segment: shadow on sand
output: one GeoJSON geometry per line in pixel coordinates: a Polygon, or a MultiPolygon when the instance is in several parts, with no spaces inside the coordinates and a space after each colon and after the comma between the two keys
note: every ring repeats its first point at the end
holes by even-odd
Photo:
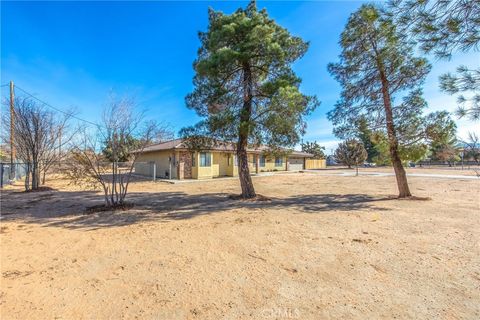
{"type": "Polygon", "coordinates": [[[101,195],[92,191],[49,191],[33,194],[6,191],[2,192],[1,215],[2,221],[16,221],[24,223],[36,223],[47,226],[54,226],[75,229],[92,229],[122,226],[148,221],[155,221],[166,222],[174,220],[191,219],[198,216],[209,215],[236,209],[288,209],[293,213],[325,213],[331,211],[388,210],[373,203],[392,199],[391,198],[375,197],[363,194],[327,194],[301,195],[284,198],[273,198],[269,201],[250,201],[232,200],[224,193],[187,194],[182,192],[134,193],[128,194],[128,201],[135,203],[135,207],[129,211],[103,212],[85,214],[85,207],[95,205],[102,204],[103,199],[101,195]]]}

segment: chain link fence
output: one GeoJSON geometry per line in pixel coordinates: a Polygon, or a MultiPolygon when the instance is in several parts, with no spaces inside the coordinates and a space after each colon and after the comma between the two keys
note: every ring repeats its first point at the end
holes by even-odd
{"type": "Polygon", "coordinates": [[[468,160],[460,161],[445,161],[427,160],[423,160],[425,161],[420,161],[415,164],[415,166],[419,167],[432,168],[445,168],[466,169],[480,169],[480,163],[479,163],[475,161],[468,160]]]}
{"type": "Polygon", "coordinates": [[[10,164],[12,163],[1,162],[0,165],[0,187],[4,188],[3,187],[4,185],[11,184],[15,181],[23,179],[25,176],[27,171],[26,164],[22,163],[16,163],[10,164]]]}
{"type": "MultiPolygon", "coordinates": [[[[27,164],[18,162],[13,164],[5,162],[0,162],[0,188],[25,178],[27,171],[27,164]]],[[[136,162],[133,167],[131,174],[133,178],[154,181],[161,176],[157,172],[155,162],[136,162]]],[[[48,171],[47,176],[50,174],[65,174],[70,168],[69,164],[65,161],[60,161],[51,165],[48,171]]],[[[117,162],[117,175],[120,177],[127,175],[130,171],[131,163],[127,162],[117,162]]],[[[112,172],[112,163],[105,162],[98,165],[101,173],[106,176],[110,176],[112,172]]]]}

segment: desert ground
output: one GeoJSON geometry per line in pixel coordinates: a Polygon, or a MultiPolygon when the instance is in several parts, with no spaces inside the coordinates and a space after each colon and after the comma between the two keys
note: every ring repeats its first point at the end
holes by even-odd
{"type": "MultiPolygon", "coordinates": [[[[242,201],[229,199],[228,195],[240,193],[238,179],[226,179],[172,184],[139,180],[131,184],[128,200],[135,203],[135,208],[125,211],[85,214],[85,207],[102,203],[102,194],[71,185],[59,177],[49,180],[47,184],[56,190],[31,193],[22,193],[21,184],[2,190],[1,201],[1,274],[0,319],[354,319],[480,319],[480,179],[427,177],[410,176],[409,180],[413,194],[431,200],[397,200],[395,177],[366,174],[355,177],[344,175],[348,170],[279,174],[253,178],[257,192],[271,200],[264,201],[242,201]]],[[[472,172],[462,171],[409,169],[413,172],[473,176],[472,172]]],[[[365,173],[380,171],[374,168],[360,170],[365,173]]]]}

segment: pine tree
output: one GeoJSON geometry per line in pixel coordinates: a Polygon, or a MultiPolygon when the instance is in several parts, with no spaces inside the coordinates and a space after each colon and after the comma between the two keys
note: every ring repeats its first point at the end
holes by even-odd
{"type": "Polygon", "coordinates": [[[376,147],[373,138],[374,132],[369,128],[367,120],[361,117],[357,123],[357,134],[356,132],[357,137],[363,144],[367,153],[367,162],[373,162],[376,156],[378,156],[379,152],[376,147]]]}
{"type": "MultiPolygon", "coordinates": [[[[432,54],[441,59],[450,59],[456,52],[478,52],[480,48],[480,1],[476,0],[390,0],[387,14],[392,17],[403,35],[415,41],[423,52],[432,54]]],[[[440,88],[448,94],[459,94],[457,99],[459,107],[456,114],[460,117],[467,117],[474,121],[480,119],[480,68],[476,66],[459,66],[456,73],[446,73],[440,77],[440,88]]]]}
{"type": "Polygon", "coordinates": [[[248,170],[247,145],[267,144],[273,149],[280,147],[292,147],[298,142],[306,127],[304,117],[318,105],[316,98],[302,94],[299,89],[301,81],[294,73],[291,67],[293,63],[304,55],[309,45],[300,38],[293,36],[269,17],[265,9],[258,11],[254,0],[245,9],[240,8],[231,15],[209,9],[209,26],[207,31],[199,33],[201,44],[194,66],[196,74],[194,78],[194,91],[186,97],[187,106],[206,119],[195,126],[183,129],[181,135],[185,137],[209,137],[235,143],[239,164],[239,174],[243,198],[255,198],[255,190],[248,170]]]}
{"type": "Polygon", "coordinates": [[[325,159],[325,152],[324,154],[325,147],[320,145],[317,141],[313,141],[315,142],[309,142],[301,143],[301,147],[303,152],[309,153],[312,154],[314,159],[325,159]]]}
{"type": "Polygon", "coordinates": [[[353,166],[355,166],[357,170],[356,171],[358,176],[358,166],[364,163],[367,158],[367,152],[364,147],[362,143],[354,139],[349,139],[344,142],[340,143],[335,151],[335,158],[338,162],[351,168],[353,166]]]}
{"type": "Polygon", "coordinates": [[[342,49],[339,63],[329,64],[329,71],[343,87],[341,98],[335,105],[335,109],[329,112],[328,116],[337,127],[348,126],[357,121],[360,117],[364,117],[372,127],[383,124],[388,140],[390,156],[395,172],[400,198],[410,197],[411,195],[399,152],[398,133],[404,133],[421,114],[426,104],[421,95],[420,87],[431,68],[425,59],[413,57],[413,46],[399,35],[393,23],[374,5],[363,5],[359,10],[351,15],[345,29],[342,33],[340,42],[342,49]],[[395,98],[403,98],[399,104],[395,105],[395,98]]]}
{"type": "Polygon", "coordinates": [[[459,142],[456,137],[456,124],[449,116],[447,112],[436,112],[431,115],[431,123],[427,130],[430,140],[430,148],[431,158],[435,160],[446,161],[450,164],[453,162],[461,160],[459,154],[460,152],[458,146],[459,142]]]}

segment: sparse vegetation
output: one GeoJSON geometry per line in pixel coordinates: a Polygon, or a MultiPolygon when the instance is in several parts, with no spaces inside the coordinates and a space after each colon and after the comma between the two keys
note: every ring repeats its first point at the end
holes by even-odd
{"type": "Polygon", "coordinates": [[[129,185],[134,166],[139,153],[148,145],[152,143],[153,139],[157,136],[158,124],[151,122],[145,122],[143,115],[135,112],[136,103],[131,97],[120,98],[112,96],[109,104],[104,111],[101,123],[94,132],[84,130],[81,135],[79,144],[72,150],[71,159],[65,172],[73,182],[83,184],[95,188],[100,188],[104,194],[105,208],[124,208],[129,185]]]}
{"type": "MultiPolygon", "coordinates": [[[[17,97],[14,101],[14,137],[13,141],[17,159],[23,162],[26,168],[26,173],[24,182],[25,190],[27,191],[39,189],[41,184],[45,184],[45,178],[47,173],[54,163],[58,163],[63,160],[66,154],[66,146],[70,144],[75,133],[75,130],[69,131],[69,122],[72,118],[73,112],[60,113],[55,113],[49,110],[43,105],[28,97],[17,97]]],[[[3,118],[2,133],[4,140],[9,141],[10,118],[5,115],[3,118]]]]}
{"type": "Polygon", "coordinates": [[[352,166],[356,166],[356,173],[358,176],[358,166],[363,164],[366,159],[367,159],[368,155],[362,143],[354,139],[349,139],[344,142],[340,143],[338,147],[335,151],[335,158],[338,162],[351,168],[352,166]]]}

